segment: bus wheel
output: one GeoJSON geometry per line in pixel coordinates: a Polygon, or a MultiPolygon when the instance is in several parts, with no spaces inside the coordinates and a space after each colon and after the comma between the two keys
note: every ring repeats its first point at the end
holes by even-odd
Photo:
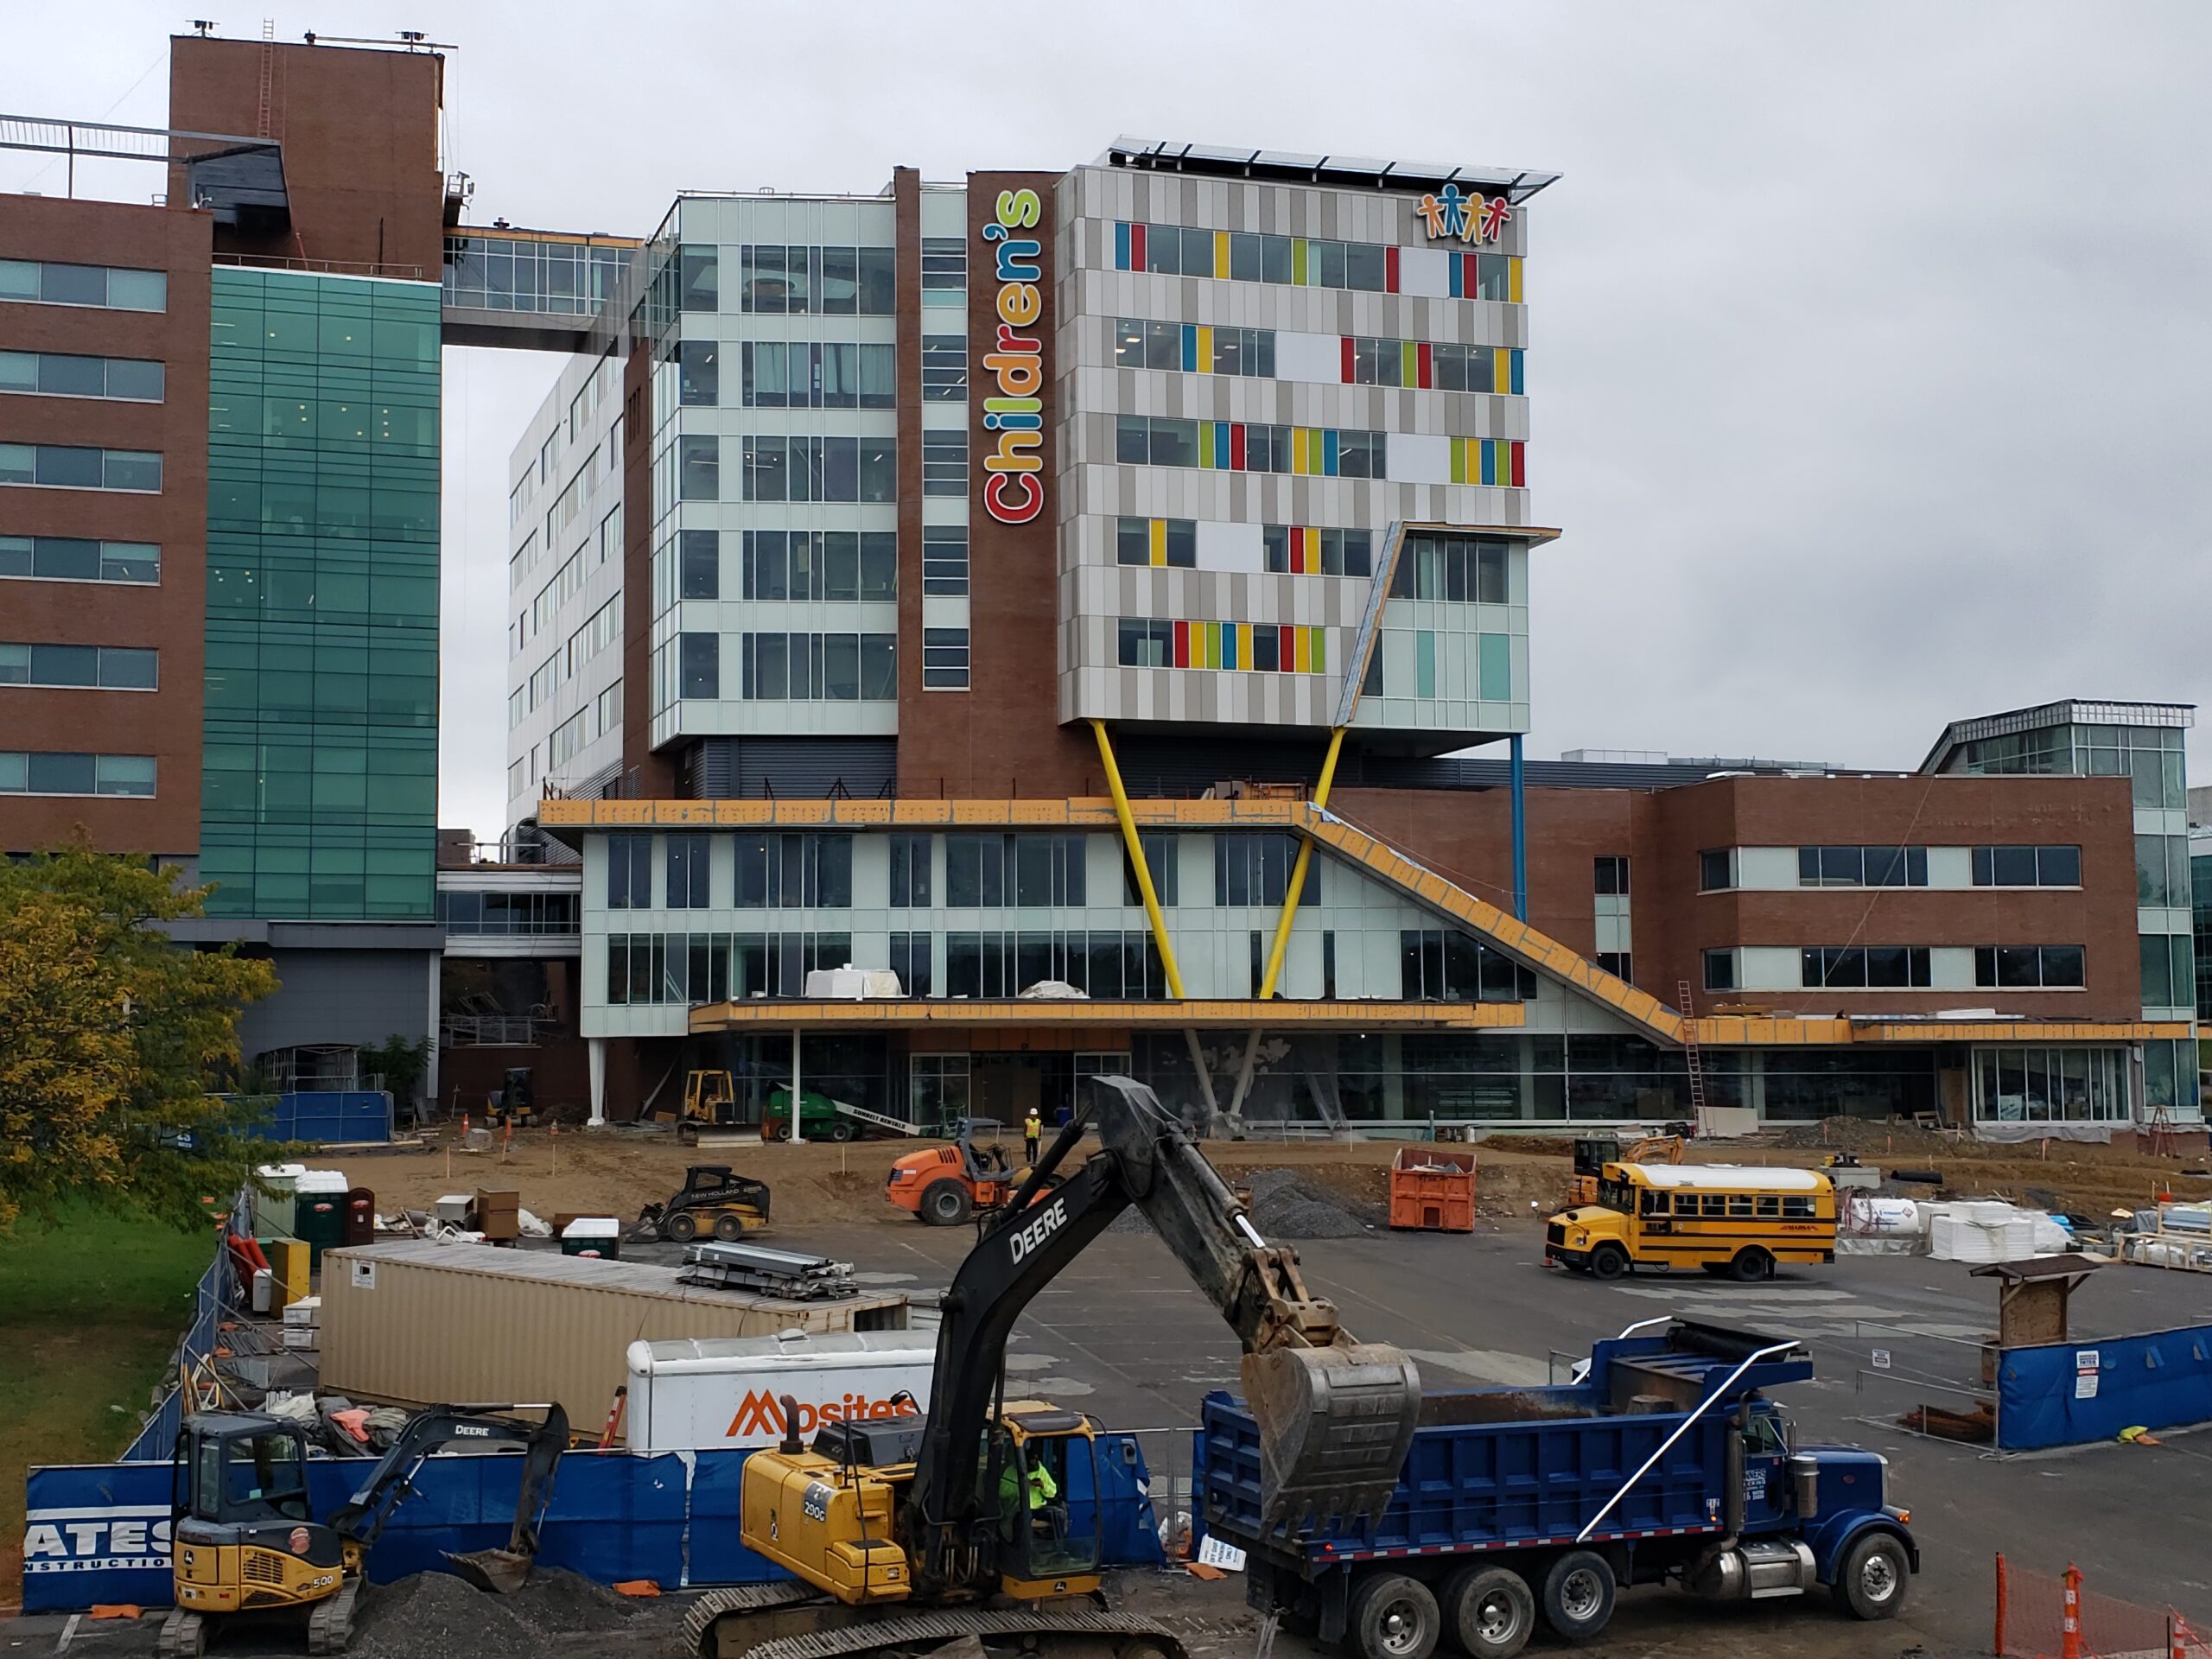
{"type": "Polygon", "coordinates": [[[1763,1249],[1749,1248],[1738,1253],[1730,1263],[1730,1273],[1737,1281],[1748,1283],[1768,1280],[1772,1274],[1775,1263],[1772,1256],[1763,1249]]]}
{"type": "Polygon", "coordinates": [[[1589,1270],[1594,1277],[1602,1281],[1618,1280],[1630,1270],[1630,1261],[1624,1250],[1616,1243],[1602,1243],[1592,1251],[1589,1259],[1589,1270]]]}

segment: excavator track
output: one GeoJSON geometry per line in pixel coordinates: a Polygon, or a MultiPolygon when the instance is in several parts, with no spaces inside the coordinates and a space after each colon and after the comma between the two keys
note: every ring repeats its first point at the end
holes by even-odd
{"type": "Polygon", "coordinates": [[[205,1652],[207,1635],[206,1619],[201,1614],[175,1607],[165,1618],[157,1635],[156,1653],[160,1659],[198,1659],[205,1652]]]}
{"type": "Polygon", "coordinates": [[[724,1618],[767,1611],[821,1599],[821,1592],[804,1582],[791,1580],[714,1590],[701,1594],[693,1603],[682,1625],[683,1651],[694,1654],[710,1654],[709,1637],[715,1624],[724,1618]]]}
{"type": "MultiPolygon", "coordinates": [[[[1183,1642],[1155,1620],[1139,1615],[1073,1608],[950,1609],[870,1616],[867,1610],[836,1608],[853,1615],[855,1622],[810,1632],[766,1637],[757,1643],[729,1642],[716,1627],[722,1618],[764,1609],[750,1606],[705,1611],[706,1598],[686,1621],[684,1632],[702,1643],[696,1650],[712,1659],[841,1659],[909,1649],[929,1650],[970,1636],[989,1647],[1005,1642],[1048,1659],[1056,1648],[1071,1648],[1114,1659],[1189,1659],[1183,1642]]],[[[770,1606],[786,1605],[798,1598],[788,1598],[770,1606]]],[[[762,1589],[805,1588],[802,1586],[754,1586],[762,1589]]]]}
{"type": "Polygon", "coordinates": [[[342,1654],[351,1637],[354,1612],[362,1581],[356,1578],[346,1580],[337,1592],[315,1606],[309,1617],[306,1649],[311,1656],[342,1654]]]}

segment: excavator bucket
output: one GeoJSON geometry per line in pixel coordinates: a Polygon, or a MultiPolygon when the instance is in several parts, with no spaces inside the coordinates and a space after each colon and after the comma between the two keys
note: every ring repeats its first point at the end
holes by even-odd
{"type": "Polygon", "coordinates": [[[1370,1528],[1387,1506],[1410,1446],[1422,1400],[1418,1372],[1407,1355],[1389,1345],[1346,1343],[1319,1348],[1285,1347],[1244,1356],[1242,1367],[1243,1390],[1260,1430],[1262,1497],[1267,1525],[1296,1533],[1309,1524],[1351,1530],[1370,1528]]]}
{"type": "Polygon", "coordinates": [[[480,1590],[495,1594],[509,1594],[519,1590],[529,1579],[535,1560],[531,1555],[507,1548],[493,1548],[464,1554],[448,1553],[444,1557],[454,1572],[480,1590]]]}

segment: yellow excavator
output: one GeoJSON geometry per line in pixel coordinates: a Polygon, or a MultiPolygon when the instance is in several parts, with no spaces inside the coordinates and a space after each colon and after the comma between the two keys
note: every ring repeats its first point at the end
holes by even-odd
{"type": "Polygon", "coordinates": [[[1615,1136],[1577,1138],[1573,1143],[1573,1167],[1567,1192],[1567,1205],[1569,1209],[1597,1205],[1602,1170],[1606,1163],[1661,1163],[1676,1165],[1682,1163],[1688,1138],[1684,1124],[1662,1135],[1648,1135],[1625,1145],[1615,1136]]]}
{"type": "Polygon", "coordinates": [[[1183,1659],[1183,1646],[1155,1621],[1103,1607],[1094,1422],[1044,1401],[1005,1399],[1005,1346],[1018,1315],[1126,1209],[1135,1205],[1241,1340],[1243,1389],[1261,1427],[1262,1504],[1281,1522],[1371,1521],[1387,1504],[1414,1432],[1421,1396],[1413,1362],[1395,1347],[1354,1342],[1330,1303],[1306,1291],[1294,1251],[1265,1242],[1229,1188],[1150,1089],[1124,1076],[1098,1076],[1089,1107],[1064,1128],[1006,1208],[987,1217],[944,1299],[928,1414],[826,1423],[807,1446],[797,1432],[747,1458],[741,1479],[742,1543],[798,1575],[798,1581],[708,1592],[691,1608],[686,1638],[707,1659],[840,1659],[841,1656],[924,1655],[975,1639],[984,1655],[1070,1659],[1183,1659]],[[1099,1131],[1100,1146],[1048,1192],[1088,1125],[1099,1131]]]}
{"type": "Polygon", "coordinates": [[[156,1637],[159,1659],[200,1659],[214,1621],[242,1612],[305,1611],[308,1651],[318,1656],[340,1653],[348,1641],[366,1560],[391,1512],[412,1491],[411,1480],[424,1457],[442,1446],[520,1446],[524,1453],[517,1512],[508,1547],[446,1557],[456,1572],[482,1590],[504,1594],[519,1587],[530,1575],[554,1471],[569,1440],[566,1413],[554,1406],[432,1407],[414,1415],[357,1492],[324,1522],[313,1519],[308,1497],[308,1427],[297,1421],[256,1413],[199,1413],[186,1419],[173,1464],[173,1607],[156,1637]],[[501,1414],[518,1411],[543,1412],[537,1425],[518,1423],[501,1414]]]}

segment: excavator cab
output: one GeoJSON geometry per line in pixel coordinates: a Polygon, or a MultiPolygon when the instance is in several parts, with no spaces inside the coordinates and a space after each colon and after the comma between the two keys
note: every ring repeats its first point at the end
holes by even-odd
{"type": "Polygon", "coordinates": [[[307,1439],[302,1425],[256,1415],[200,1412],[186,1419],[173,1464],[173,1580],[176,1607],[202,1615],[310,1605],[334,1596],[359,1558],[335,1530],[312,1520],[307,1484],[307,1439]]]}
{"type": "Polygon", "coordinates": [[[1092,1594],[1098,1587],[1103,1557],[1094,1426],[1085,1415],[1035,1402],[1011,1402],[989,1437],[984,1490],[995,1497],[1000,1578],[1001,1592],[1021,1600],[1092,1594]]]}

